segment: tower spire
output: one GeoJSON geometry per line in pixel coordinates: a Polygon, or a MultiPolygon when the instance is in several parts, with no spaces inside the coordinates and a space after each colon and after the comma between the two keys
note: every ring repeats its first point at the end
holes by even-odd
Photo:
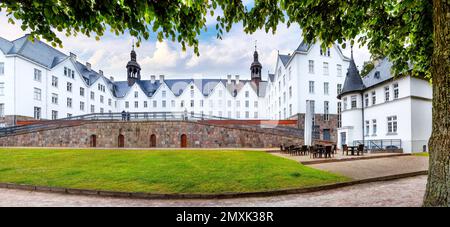
{"type": "Polygon", "coordinates": [[[351,59],[353,59],[353,45],[351,45],[351,59]]]}

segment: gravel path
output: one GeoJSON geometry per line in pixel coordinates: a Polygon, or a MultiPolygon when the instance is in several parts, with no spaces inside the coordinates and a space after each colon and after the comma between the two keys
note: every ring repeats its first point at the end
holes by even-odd
{"type": "Polygon", "coordinates": [[[369,183],[336,189],[311,193],[291,195],[257,198],[214,200],[147,200],[110,198],[90,196],[69,195],[6,189],[0,189],[0,206],[264,206],[262,207],[271,206],[421,206],[426,184],[426,176],[419,176],[391,181],[369,183]]]}

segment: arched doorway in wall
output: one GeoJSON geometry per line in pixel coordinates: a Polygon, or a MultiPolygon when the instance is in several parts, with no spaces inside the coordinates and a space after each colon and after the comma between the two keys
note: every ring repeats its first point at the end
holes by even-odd
{"type": "Polygon", "coordinates": [[[124,146],[124,136],[121,134],[119,134],[118,139],[118,146],[119,148],[123,148],[124,146]]]}
{"type": "Polygon", "coordinates": [[[154,134],[153,133],[150,137],[150,147],[156,147],[156,135],[154,134]]]}
{"type": "Polygon", "coordinates": [[[181,137],[181,148],[186,148],[187,146],[187,138],[186,134],[182,134],[181,137]]]}
{"type": "Polygon", "coordinates": [[[97,138],[95,134],[94,134],[90,136],[90,147],[96,147],[97,143],[96,140],[97,138]]]}

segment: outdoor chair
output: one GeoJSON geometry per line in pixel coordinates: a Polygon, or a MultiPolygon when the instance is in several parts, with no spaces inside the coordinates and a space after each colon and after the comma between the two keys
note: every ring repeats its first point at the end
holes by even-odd
{"type": "Polygon", "coordinates": [[[359,155],[360,152],[361,154],[362,156],[364,152],[364,145],[363,144],[359,144],[357,150],[359,155]]]}
{"type": "Polygon", "coordinates": [[[345,152],[348,152],[348,146],[345,144],[343,144],[342,147],[342,154],[343,156],[345,152]]]}
{"type": "Polygon", "coordinates": [[[308,147],[305,145],[304,144],[301,148],[301,151],[302,155],[307,155],[308,153],[308,147]]]}
{"type": "Polygon", "coordinates": [[[332,152],[332,146],[325,146],[325,158],[331,158],[332,152]]]}

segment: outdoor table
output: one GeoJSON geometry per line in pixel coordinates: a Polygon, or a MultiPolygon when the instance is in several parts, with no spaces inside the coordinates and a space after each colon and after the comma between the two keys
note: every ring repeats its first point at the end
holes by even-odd
{"type": "MultiPolygon", "coordinates": [[[[348,151],[351,150],[351,155],[354,155],[355,153],[355,149],[357,149],[357,146],[346,146],[348,147],[347,152],[346,156],[347,154],[348,156],[348,151]]],[[[358,154],[359,156],[359,152],[358,150],[358,154]]]]}

